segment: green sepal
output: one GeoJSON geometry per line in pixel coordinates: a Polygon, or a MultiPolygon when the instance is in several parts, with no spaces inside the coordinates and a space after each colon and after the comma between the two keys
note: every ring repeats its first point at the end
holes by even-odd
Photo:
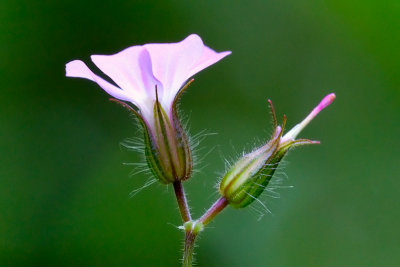
{"type": "Polygon", "coordinates": [[[149,167],[154,176],[163,184],[168,184],[177,181],[186,180],[191,177],[192,167],[192,157],[188,139],[186,134],[178,118],[177,105],[179,99],[184,91],[193,80],[191,80],[179,91],[174,100],[168,115],[161,105],[158,99],[157,88],[156,89],[156,99],[153,107],[154,125],[148,125],[140,113],[127,104],[116,99],[110,100],[120,104],[134,114],[143,128],[144,136],[145,157],[149,167]]]}
{"type": "Polygon", "coordinates": [[[138,120],[143,130],[144,140],[145,154],[146,160],[151,171],[153,175],[157,178],[158,178],[161,183],[167,184],[168,182],[164,177],[161,171],[160,167],[160,163],[156,156],[155,157],[156,150],[151,139],[151,137],[149,133],[149,129],[146,123],[141,115],[134,109],[129,105],[119,100],[112,98],[109,100],[117,103],[121,105],[128,110],[133,113],[138,120]]]}
{"type": "Polygon", "coordinates": [[[260,169],[258,173],[253,176],[247,183],[243,185],[240,192],[234,197],[232,202],[230,202],[230,205],[235,208],[242,208],[246,207],[252,203],[264,192],[272,178],[281,161],[290,149],[303,145],[314,144],[319,143],[306,139],[297,139],[299,140],[287,141],[280,144],[276,152],[266,164],[264,168],[260,169]]]}

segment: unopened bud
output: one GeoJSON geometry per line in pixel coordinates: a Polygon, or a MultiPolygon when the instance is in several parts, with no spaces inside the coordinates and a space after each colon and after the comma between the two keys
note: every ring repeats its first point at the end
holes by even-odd
{"type": "Polygon", "coordinates": [[[278,126],[275,131],[275,133],[271,140],[265,145],[244,156],[240,159],[232,166],[230,168],[223,178],[220,183],[220,194],[228,200],[230,205],[239,208],[249,205],[262,191],[255,195],[250,193],[255,187],[260,188],[268,183],[273,172],[274,168],[270,168],[276,164],[274,164],[275,156],[278,150],[282,129],[278,126]]]}
{"type": "Polygon", "coordinates": [[[277,126],[275,112],[271,102],[269,101],[272,111],[274,126],[274,133],[270,141],[265,145],[244,156],[231,166],[221,181],[219,190],[221,195],[228,200],[229,204],[236,208],[242,208],[247,206],[257,199],[267,187],[277,168],[280,162],[290,148],[308,144],[318,144],[319,142],[306,139],[294,139],[299,133],[320,111],[331,103],[335,97],[333,93],[324,98],[318,106],[308,115],[304,121],[297,125],[285,135],[282,137],[286,120],[285,116],[282,126],[277,126]]]}

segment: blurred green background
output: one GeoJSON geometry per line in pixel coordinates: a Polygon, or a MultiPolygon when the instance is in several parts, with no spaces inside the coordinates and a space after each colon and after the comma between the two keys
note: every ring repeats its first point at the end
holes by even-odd
{"type": "Polygon", "coordinates": [[[196,134],[204,129],[217,134],[206,138],[198,155],[206,158],[199,166],[199,171],[186,185],[193,213],[198,217],[218,197],[214,187],[224,168],[224,158],[231,159],[265,140],[271,131],[270,116],[265,99],[272,99],[280,117],[288,115],[288,128],[300,121],[326,93],[335,92],[338,98],[300,136],[322,141],[320,146],[304,147],[290,153],[280,174],[293,189],[282,189],[279,200],[266,196],[263,200],[272,212],[259,219],[258,213],[249,208],[237,211],[229,208],[215,220],[199,239],[196,259],[199,266],[400,266],[399,148],[400,120],[400,5],[400,1],[344,1],[340,0],[282,1],[273,0],[257,1],[16,1],[5,0],[0,8],[0,265],[117,266],[180,266],[182,235],[175,227],[181,224],[172,189],[156,184],[129,198],[130,191],[141,186],[148,177],[140,174],[129,177],[132,167],[121,163],[140,161],[140,155],[121,149],[118,143],[129,137],[138,136],[137,127],[126,111],[108,100],[107,95],[94,83],[80,79],[64,78],[64,64],[73,59],[83,59],[88,63],[90,54],[112,54],[132,45],[153,42],[177,42],[193,32],[199,34],[207,45],[218,51],[232,50],[232,55],[199,74],[182,101],[181,110],[190,116],[190,134],[196,134]]]}

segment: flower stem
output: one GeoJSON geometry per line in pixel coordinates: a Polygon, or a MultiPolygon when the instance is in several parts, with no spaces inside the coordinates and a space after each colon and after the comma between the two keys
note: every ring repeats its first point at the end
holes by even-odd
{"type": "Polygon", "coordinates": [[[183,259],[182,266],[185,267],[191,267],[193,262],[193,254],[194,250],[195,240],[198,234],[203,230],[205,225],[206,225],[217,215],[229,204],[226,198],[222,197],[216,201],[202,217],[198,220],[193,220],[195,221],[190,220],[184,223],[183,227],[185,231],[185,238],[183,259]]]}
{"type": "Polygon", "coordinates": [[[185,234],[184,252],[182,266],[185,267],[191,267],[193,262],[193,254],[194,250],[195,240],[198,234],[203,230],[205,225],[207,224],[218,214],[228,205],[228,201],[223,197],[216,201],[204,215],[198,220],[192,221],[188,221],[184,224],[185,234]]]}
{"type": "Polygon", "coordinates": [[[188,204],[186,198],[183,186],[181,182],[182,181],[175,181],[173,184],[174,189],[178,205],[181,215],[183,221],[186,222],[191,221],[191,216],[188,204]]]}
{"type": "Polygon", "coordinates": [[[204,226],[206,225],[218,214],[229,204],[226,198],[222,197],[216,201],[209,209],[199,220],[204,226]]]}
{"type": "Polygon", "coordinates": [[[197,237],[197,233],[194,232],[190,230],[191,231],[187,231],[186,230],[185,235],[184,252],[182,266],[185,267],[192,267],[193,259],[194,246],[195,242],[195,238],[197,237]]]}

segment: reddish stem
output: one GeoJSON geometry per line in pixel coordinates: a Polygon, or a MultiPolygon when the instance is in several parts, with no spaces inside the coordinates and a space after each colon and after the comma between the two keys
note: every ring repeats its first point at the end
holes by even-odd
{"type": "Polygon", "coordinates": [[[210,208],[199,220],[204,226],[206,225],[217,215],[229,204],[226,198],[222,197],[216,201],[210,208]]]}
{"type": "Polygon", "coordinates": [[[192,221],[191,216],[189,208],[187,202],[183,186],[182,185],[181,181],[177,181],[173,183],[173,185],[174,189],[178,205],[181,215],[183,221],[185,222],[192,221]]]}

